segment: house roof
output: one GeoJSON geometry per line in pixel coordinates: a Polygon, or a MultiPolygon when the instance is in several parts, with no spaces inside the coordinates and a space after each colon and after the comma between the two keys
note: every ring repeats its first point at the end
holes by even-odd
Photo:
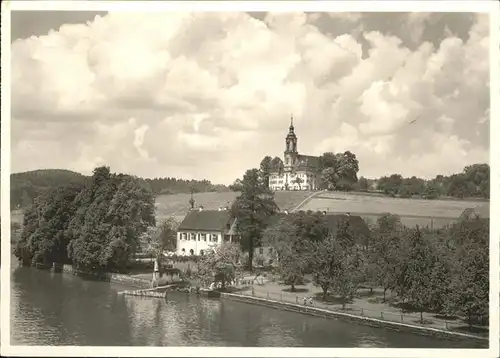
{"type": "Polygon", "coordinates": [[[335,234],[338,230],[341,225],[347,222],[352,229],[355,235],[360,236],[366,237],[370,235],[370,230],[368,226],[361,216],[356,215],[340,214],[325,214],[324,218],[327,228],[335,234]]]}
{"type": "MultiPolygon", "coordinates": [[[[340,227],[343,223],[348,223],[351,228],[356,236],[367,237],[370,235],[370,230],[368,226],[361,216],[356,215],[340,214],[328,214],[322,215],[326,228],[335,235],[340,227]]],[[[281,212],[269,217],[268,226],[277,224],[280,220],[286,216],[286,214],[281,212]]]]}
{"type": "Polygon", "coordinates": [[[473,208],[469,208],[465,209],[459,217],[459,220],[462,220],[469,219],[477,215],[481,218],[489,218],[489,203],[485,205],[479,205],[473,208]]]}
{"type": "Polygon", "coordinates": [[[224,231],[226,227],[230,222],[231,218],[230,212],[227,210],[196,210],[191,210],[180,224],[178,230],[190,230],[213,231],[224,231]]]}

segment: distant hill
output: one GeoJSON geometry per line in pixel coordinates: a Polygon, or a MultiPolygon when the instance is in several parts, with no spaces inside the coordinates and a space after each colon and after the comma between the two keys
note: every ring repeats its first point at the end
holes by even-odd
{"type": "MultiPolygon", "coordinates": [[[[35,198],[41,194],[45,190],[59,186],[73,183],[78,184],[83,184],[89,177],[73,171],[60,169],[43,169],[31,171],[11,174],[11,209],[23,208],[31,204],[35,198]]],[[[155,195],[190,193],[192,189],[195,193],[208,192],[226,192],[230,189],[223,185],[212,184],[209,180],[186,180],[174,178],[157,178],[153,179],[144,179],[150,186],[155,195]]]]}
{"type": "Polygon", "coordinates": [[[19,207],[23,208],[31,204],[33,200],[44,191],[51,188],[72,183],[83,184],[87,177],[79,173],[68,170],[58,169],[44,169],[38,170],[11,174],[10,192],[11,198],[11,210],[19,207]]]}

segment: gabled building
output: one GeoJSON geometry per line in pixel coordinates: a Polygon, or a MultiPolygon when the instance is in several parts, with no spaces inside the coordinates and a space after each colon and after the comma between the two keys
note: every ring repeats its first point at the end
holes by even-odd
{"type": "Polygon", "coordinates": [[[236,219],[232,217],[228,208],[220,208],[217,210],[205,210],[200,208],[190,210],[184,219],[179,225],[177,233],[177,255],[202,255],[208,250],[213,247],[219,246],[224,242],[237,242],[238,237],[235,232],[236,219]]]}
{"type": "Polygon", "coordinates": [[[294,130],[293,117],[290,124],[289,131],[285,139],[285,146],[283,168],[277,168],[272,170],[270,174],[269,183],[270,189],[274,191],[283,190],[318,190],[320,185],[319,157],[299,154],[297,147],[298,140],[294,130]]]}
{"type": "Polygon", "coordinates": [[[459,215],[458,221],[467,220],[477,217],[484,219],[488,219],[490,216],[489,209],[489,203],[483,205],[479,205],[473,208],[468,208],[464,210],[460,216],[459,215]]]}
{"type": "MultiPolygon", "coordinates": [[[[336,236],[340,227],[345,224],[348,225],[356,240],[359,245],[366,243],[370,235],[370,230],[368,226],[361,216],[357,215],[343,214],[330,214],[323,211],[323,217],[325,225],[331,235],[336,236]]],[[[266,245],[261,245],[263,246],[254,249],[254,257],[257,260],[261,260],[263,265],[268,265],[276,262],[277,258],[276,252],[270,247],[266,245]]],[[[278,213],[269,219],[269,225],[275,225],[289,213],[284,212],[278,213]]]]}

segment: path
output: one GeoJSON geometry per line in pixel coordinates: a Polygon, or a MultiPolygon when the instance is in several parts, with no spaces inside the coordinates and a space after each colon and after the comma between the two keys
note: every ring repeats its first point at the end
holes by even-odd
{"type": "MultiPolygon", "coordinates": [[[[426,324],[420,324],[420,313],[410,313],[404,312],[399,308],[392,306],[387,303],[381,303],[371,302],[375,297],[380,297],[381,292],[378,290],[374,290],[374,294],[368,297],[361,297],[355,298],[353,303],[346,305],[346,312],[357,315],[397,322],[447,330],[454,330],[465,325],[459,320],[446,320],[437,316],[432,313],[424,312],[423,317],[426,324]]],[[[245,295],[267,298],[272,300],[303,304],[305,296],[307,299],[307,305],[310,305],[309,301],[309,297],[319,295],[323,292],[311,283],[304,285],[300,285],[296,286],[297,292],[284,292],[283,289],[288,289],[291,287],[272,282],[267,282],[262,285],[256,285],[249,287],[238,293],[245,295]]],[[[324,309],[336,311],[342,311],[342,307],[341,303],[335,302],[323,302],[319,300],[313,299],[313,306],[324,309]]],[[[464,330],[463,333],[472,334],[464,330]]],[[[482,336],[484,334],[475,334],[482,336]]],[[[362,290],[367,292],[369,290],[362,290]]]]}
{"type": "Polygon", "coordinates": [[[314,192],[300,203],[294,208],[289,212],[294,212],[300,210],[301,206],[302,207],[308,202],[315,196],[323,192],[321,191],[318,191],[314,192]]]}

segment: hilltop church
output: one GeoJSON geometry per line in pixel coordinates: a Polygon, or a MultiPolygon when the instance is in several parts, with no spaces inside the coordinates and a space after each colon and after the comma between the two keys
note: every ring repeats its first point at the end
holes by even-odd
{"type": "Polygon", "coordinates": [[[299,154],[297,148],[297,136],[295,135],[292,116],[288,134],[285,139],[284,164],[283,168],[273,169],[270,174],[270,189],[274,191],[285,190],[318,190],[320,183],[319,157],[299,154]]]}

